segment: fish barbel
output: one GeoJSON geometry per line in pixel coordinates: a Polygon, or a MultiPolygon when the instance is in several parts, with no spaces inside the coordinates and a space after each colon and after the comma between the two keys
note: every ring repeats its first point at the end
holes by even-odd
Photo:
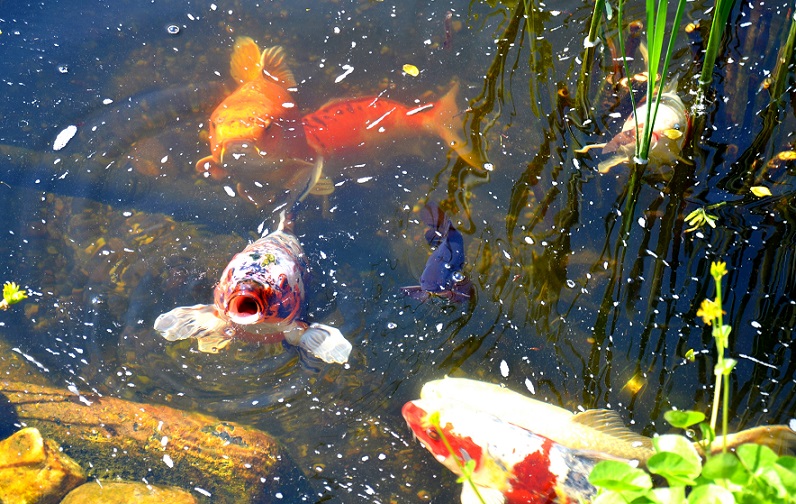
{"type": "MultiPolygon", "coordinates": [[[[436,459],[457,475],[463,475],[462,466],[471,460],[476,463],[470,476],[479,496],[489,503],[528,504],[583,502],[594,497],[596,490],[588,481],[588,476],[594,466],[601,460],[610,459],[607,455],[568,448],[549,439],[512,424],[484,411],[441,399],[421,399],[407,402],[402,409],[403,416],[415,436],[436,459]],[[440,433],[430,421],[431,414],[438,415],[440,433]]],[[[462,488],[462,504],[480,502],[470,483],[465,481],[462,488]]]]}
{"type": "Polygon", "coordinates": [[[179,307],[161,315],[155,321],[154,328],[168,341],[197,338],[199,351],[215,354],[234,340],[274,343],[282,340],[306,350],[327,363],[345,363],[353,347],[336,328],[317,323],[309,324],[303,321],[305,294],[304,278],[308,269],[305,254],[296,236],[284,227],[284,212],[278,229],[250,244],[242,251],[234,256],[223,272],[214,290],[214,304],[179,307]]]}

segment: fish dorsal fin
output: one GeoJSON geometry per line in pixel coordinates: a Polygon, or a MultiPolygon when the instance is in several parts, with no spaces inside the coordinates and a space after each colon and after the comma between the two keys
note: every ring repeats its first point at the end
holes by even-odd
{"type": "Polygon", "coordinates": [[[261,54],[258,46],[254,40],[249,37],[238,37],[236,40],[233,53],[230,62],[230,71],[234,80],[240,84],[252,81],[262,76],[261,54]]]}
{"type": "Polygon", "coordinates": [[[260,67],[266,75],[266,78],[270,78],[288,87],[292,87],[296,86],[296,82],[292,72],[288,67],[286,61],[286,55],[284,49],[280,46],[274,46],[263,50],[260,59],[260,67]]]}
{"type": "Polygon", "coordinates": [[[630,443],[636,444],[640,447],[652,447],[652,440],[628,429],[619,415],[616,411],[604,409],[591,409],[574,415],[572,421],[585,425],[601,432],[602,433],[630,443]]]}

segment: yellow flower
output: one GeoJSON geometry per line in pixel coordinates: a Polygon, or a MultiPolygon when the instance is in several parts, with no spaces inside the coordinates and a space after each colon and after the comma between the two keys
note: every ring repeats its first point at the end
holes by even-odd
{"type": "Polygon", "coordinates": [[[13,282],[6,282],[3,287],[3,299],[7,305],[10,305],[21,301],[26,298],[27,298],[27,294],[25,290],[20,288],[20,286],[13,282]]]}
{"type": "Polygon", "coordinates": [[[727,274],[726,262],[721,261],[711,262],[710,274],[718,281],[722,277],[727,274]]]}
{"type": "Polygon", "coordinates": [[[723,313],[720,306],[711,299],[705,299],[702,303],[696,314],[697,316],[701,317],[706,324],[711,325],[714,320],[715,320],[723,313]]]}

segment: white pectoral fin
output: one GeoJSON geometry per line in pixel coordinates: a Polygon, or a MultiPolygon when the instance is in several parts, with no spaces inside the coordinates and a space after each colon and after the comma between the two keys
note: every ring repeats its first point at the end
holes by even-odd
{"type": "Polygon", "coordinates": [[[336,363],[341,364],[346,363],[353,347],[338,329],[323,324],[313,323],[306,330],[302,335],[297,345],[327,363],[336,363]]]}
{"type": "Polygon", "coordinates": [[[232,336],[224,332],[229,323],[218,316],[213,305],[201,305],[179,307],[160,315],[155,322],[154,327],[167,341],[174,341],[192,338],[198,339],[198,350],[207,353],[216,353],[230,343],[232,336]]]}
{"type": "Polygon", "coordinates": [[[505,496],[499,490],[476,485],[477,492],[469,482],[465,481],[463,484],[461,495],[461,504],[505,504],[505,496]]]}

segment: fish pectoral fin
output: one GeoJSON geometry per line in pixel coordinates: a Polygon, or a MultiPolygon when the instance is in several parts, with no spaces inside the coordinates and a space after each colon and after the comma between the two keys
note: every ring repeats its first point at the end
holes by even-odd
{"type": "Polygon", "coordinates": [[[475,485],[475,489],[469,482],[465,481],[463,484],[461,495],[461,504],[504,504],[506,500],[505,496],[499,490],[478,485],[475,485]]]}
{"type": "Polygon", "coordinates": [[[652,439],[637,433],[627,428],[619,414],[615,411],[606,409],[590,409],[574,415],[572,421],[588,426],[603,433],[624,441],[631,443],[640,447],[652,449],[652,439]]]}
{"type": "Polygon", "coordinates": [[[302,335],[297,346],[309,352],[313,355],[327,363],[335,363],[342,364],[347,362],[352,348],[351,344],[338,329],[324,324],[312,323],[302,335]]]}
{"type": "Polygon", "coordinates": [[[598,172],[602,174],[609,173],[610,169],[614,167],[629,161],[629,157],[622,155],[615,155],[608,159],[599,163],[598,166],[598,172]]]}
{"type": "Polygon", "coordinates": [[[607,145],[604,141],[604,143],[599,143],[586,145],[579,149],[575,149],[574,152],[577,153],[584,154],[593,149],[599,148],[603,148],[607,145]]]}
{"type": "Polygon", "coordinates": [[[159,332],[162,337],[169,341],[177,341],[195,337],[199,343],[199,350],[206,353],[215,353],[228,344],[233,335],[226,333],[228,322],[218,316],[214,306],[200,304],[192,306],[178,307],[159,316],[154,323],[154,329],[159,332]]]}
{"type": "Polygon", "coordinates": [[[309,192],[311,194],[315,196],[326,196],[330,195],[334,192],[335,188],[333,181],[327,177],[321,177],[315,184],[309,192]]]}

